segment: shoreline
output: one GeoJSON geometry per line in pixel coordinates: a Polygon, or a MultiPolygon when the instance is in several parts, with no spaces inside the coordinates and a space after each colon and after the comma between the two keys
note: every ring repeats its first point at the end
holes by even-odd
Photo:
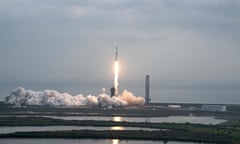
{"type": "Polygon", "coordinates": [[[154,109],[151,107],[131,107],[119,109],[103,109],[94,107],[92,108],[60,108],[36,106],[15,108],[8,105],[0,105],[0,126],[92,126],[96,127],[107,126],[137,127],[148,128],[155,128],[159,130],[155,131],[133,130],[114,131],[110,130],[80,130],[58,131],[25,132],[18,132],[6,134],[0,134],[0,138],[65,138],[84,139],[88,138],[93,139],[111,139],[142,140],[172,141],[180,141],[213,143],[236,144],[240,142],[240,115],[238,111],[222,112],[208,112],[183,108],[179,109],[174,109],[163,107],[159,107],[159,105],[154,109]],[[163,123],[141,122],[127,122],[125,121],[119,122],[99,120],[67,120],[42,117],[40,116],[105,116],[110,117],[114,116],[131,117],[155,117],[178,116],[207,116],[229,120],[225,123],[213,125],[214,124],[203,124],[181,123],[163,123]],[[167,129],[167,131],[163,131],[163,129],[167,129]]]}
{"type": "Polygon", "coordinates": [[[168,109],[159,109],[155,110],[143,109],[115,109],[105,110],[101,109],[79,108],[53,108],[49,110],[49,108],[9,108],[6,110],[0,110],[0,116],[82,116],[95,117],[93,116],[110,117],[118,116],[125,117],[160,117],[181,116],[186,116],[207,117],[215,117],[213,118],[218,119],[231,120],[240,119],[240,113],[238,112],[210,112],[195,110],[190,110],[168,109]]]}
{"type": "Polygon", "coordinates": [[[107,130],[109,131],[81,130],[73,130],[71,131],[56,131],[52,132],[48,131],[38,132],[19,132],[8,134],[2,134],[0,135],[0,139],[11,138],[42,138],[49,139],[54,138],[75,139],[112,139],[133,140],[141,140],[162,141],[170,141],[191,142],[209,143],[228,144],[234,144],[239,142],[239,140],[229,135],[219,134],[216,133],[212,134],[205,134],[198,132],[192,132],[175,130],[169,131],[113,131],[107,130]]]}

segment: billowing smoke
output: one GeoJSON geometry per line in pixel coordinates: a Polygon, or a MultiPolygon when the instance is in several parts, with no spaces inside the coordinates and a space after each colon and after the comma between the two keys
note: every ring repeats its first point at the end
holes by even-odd
{"type": "Polygon", "coordinates": [[[123,91],[123,92],[119,97],[121,100],[127,102],[127,105],[143,105],[145,103],[145,99],[141,97],[137,97],[132,94],[134,93],[129,92],[126,90],[123,91]]]}
{"type": "Polygon", "coordinates": [[[58,91],[52,90],[37,91],[27,90],[21,87],[18,87],[12,91],[10,95],[6,97],[5,102],[9,104],[13,104],[17,106],[26,105],[39,105],[39,106],[43,105],[54,106],[73,106],[94,105],[98,105],[102,107],[117,107],[133,105],[142,105],[146,102],[145,101],[143,97],[139,97],[132,95],[134,94],[125,90],[119,96],[115,96],[111,97],[107,94],[103,93],[97,96],[87,95],[89,96],[84,96],[80,94],[75,96],[73,96],[67,93],[59,93],[58,91]]]}

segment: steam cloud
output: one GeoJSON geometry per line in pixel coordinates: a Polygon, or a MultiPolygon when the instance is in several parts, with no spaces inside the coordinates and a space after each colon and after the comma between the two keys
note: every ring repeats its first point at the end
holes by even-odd
{"type": "Polygon", "coordinates": [[[126,90],[123,91],[119,96],[115,96],[111,97],[107,94],[103,93],[98,96],[91,96],[93,95],[84,96],[81,94],[74,96],[71,95],[67,93],[59,93],[58,91],[52,90],[37,91],[27,90],[21,87],[18,87],[12,91],[10,95],[5,98],[5,103],[12,104],[19,106],[24,105],[37,105],[42,106],[40,105],[57,106],[75,106],[94,105],[98,105],[102,107],[117,107],[133,105],[143,105],[145,102],[144,98],[135,96],[130,92],[126,90]]]}

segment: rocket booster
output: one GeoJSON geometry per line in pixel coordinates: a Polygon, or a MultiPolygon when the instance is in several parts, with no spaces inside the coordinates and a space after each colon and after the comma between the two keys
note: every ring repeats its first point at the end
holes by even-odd
{"type": "Polygon", "coordinates": [[[116,47],[115,60],[116,61],[118,61],[118,47],[116,47]]]}
{"type": "Polygon", "coordinates": [[[116,47],[115,59],[114,66],[114,86],[112,90],[114,90],[110,93],[114,93],[114,96],[118,96],[118,88],[119,84],[118,79],[119,75],[119,71],[118,56],[118,47],[116,47]]]}

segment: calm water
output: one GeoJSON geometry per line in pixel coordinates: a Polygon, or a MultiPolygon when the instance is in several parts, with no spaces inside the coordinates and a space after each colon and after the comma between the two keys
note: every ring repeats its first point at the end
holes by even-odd
{"type": "Polygon", "coordinates": [[[35,126],[19,126],[15,127],[0,127],[0,134],[11,133],[16,132],[20,132],[37,131],[53,131],[70,130],[103,130],[140,130],[149,131],[160,130],[158,129],[145,128],[129,127],[122,127],[118,126],[108,127],[101,127],[83,126],[43,126],[39,127],[35,126]]]}
{"type": "MultiPolygon", "coordinates": [[[[36,144],[165,144],[167,143],[163,143],[165,142],[157,141],[144,141],[124,140],[112,139],[114,140],[102,140],[84,139],[1,139],[0,142],[0,144],[36,144]]],[[[199,144],[201,143],[197,143],[179,142],[168,142],[167,144],[195,144],[199,144]]]]}
{"type": "MultiPolygon", "coordinates": [[[[48,117],[60,119],[71,120],[107,120],[107,121],[111,120],[117,122],[125,121],[134,122],[147,122],[145,121],[152,122],[165,122],[184,123],[189,122],[189,123],[210,124],[216,124],[221,123],[227,121],[225,120],[215,119],[212,117],[204,117],[184,116],[180,116],[160,117],[148,117],[150,118],[135,117],[95,117],[71,116],[64,117],[50,116],[46,116],[48,117]]],[[[143,130],[148,131],[159,130],[157,129],[147,128],[127,127],[116,126],[110,127],[102,127],[82,126],[44,126],[40,127],[34,126],[20,126],[16,127],[0,127],[0,134],[3,133],[21,132],[34,131],[48,131],[69,130],[81,130],[85,129],[94,130],[143,130]]]]}
{"type": "Polygon", "coordinates": [[[218,119],[213,118],[215,117],[206,117],[188,116],[178,116],[160,117],[146,117],[148,118],[142,117],[113,117],[95,116],[86,117],[84,116],[69,116],[65,117],[55,116],[47,116],[47,117],[60,119],[71,120],[101,120],[110,121],[110,120],[115,121],[119,121],[138,122],[156,122],[163,123],[161,122],[178,123],[184,123],[189,122],[187,123],[204,124],[217,124],[221,123],[226,122],[226,120],[218,119]]]}
{"type": "MultiPolygon", "coordinates": [[[[178,82],[159,82],[153,81],[151,84],[150,95],[153,102],[181,103],[201,103],[224,104],[240,104],[240,82],[195,82],[186,82],[182,81],[178,82]]],[[[0,82],[0,101],[3,101],[5,97],[9,95],[13,89],[20,86],[31,90],[38,91],[46,89],[51,89],[56,90],[60,92],[67,92],[73,95],[80,94],[86,95],[90,94],[93,95],[97,95],[101,93],[101,89],[106,87],[107,91],[111,86],[111,82],[105,82],[107,83],[101,82],[96,83],[90,82],[86,83],[74,82],[48,83],[44,83],[8,82],[0,82]]],[[[120,92],[124,89],[131,91],[138,96],[144,96],[144,81],[130,82],[120,82],[120,92]]]]}

